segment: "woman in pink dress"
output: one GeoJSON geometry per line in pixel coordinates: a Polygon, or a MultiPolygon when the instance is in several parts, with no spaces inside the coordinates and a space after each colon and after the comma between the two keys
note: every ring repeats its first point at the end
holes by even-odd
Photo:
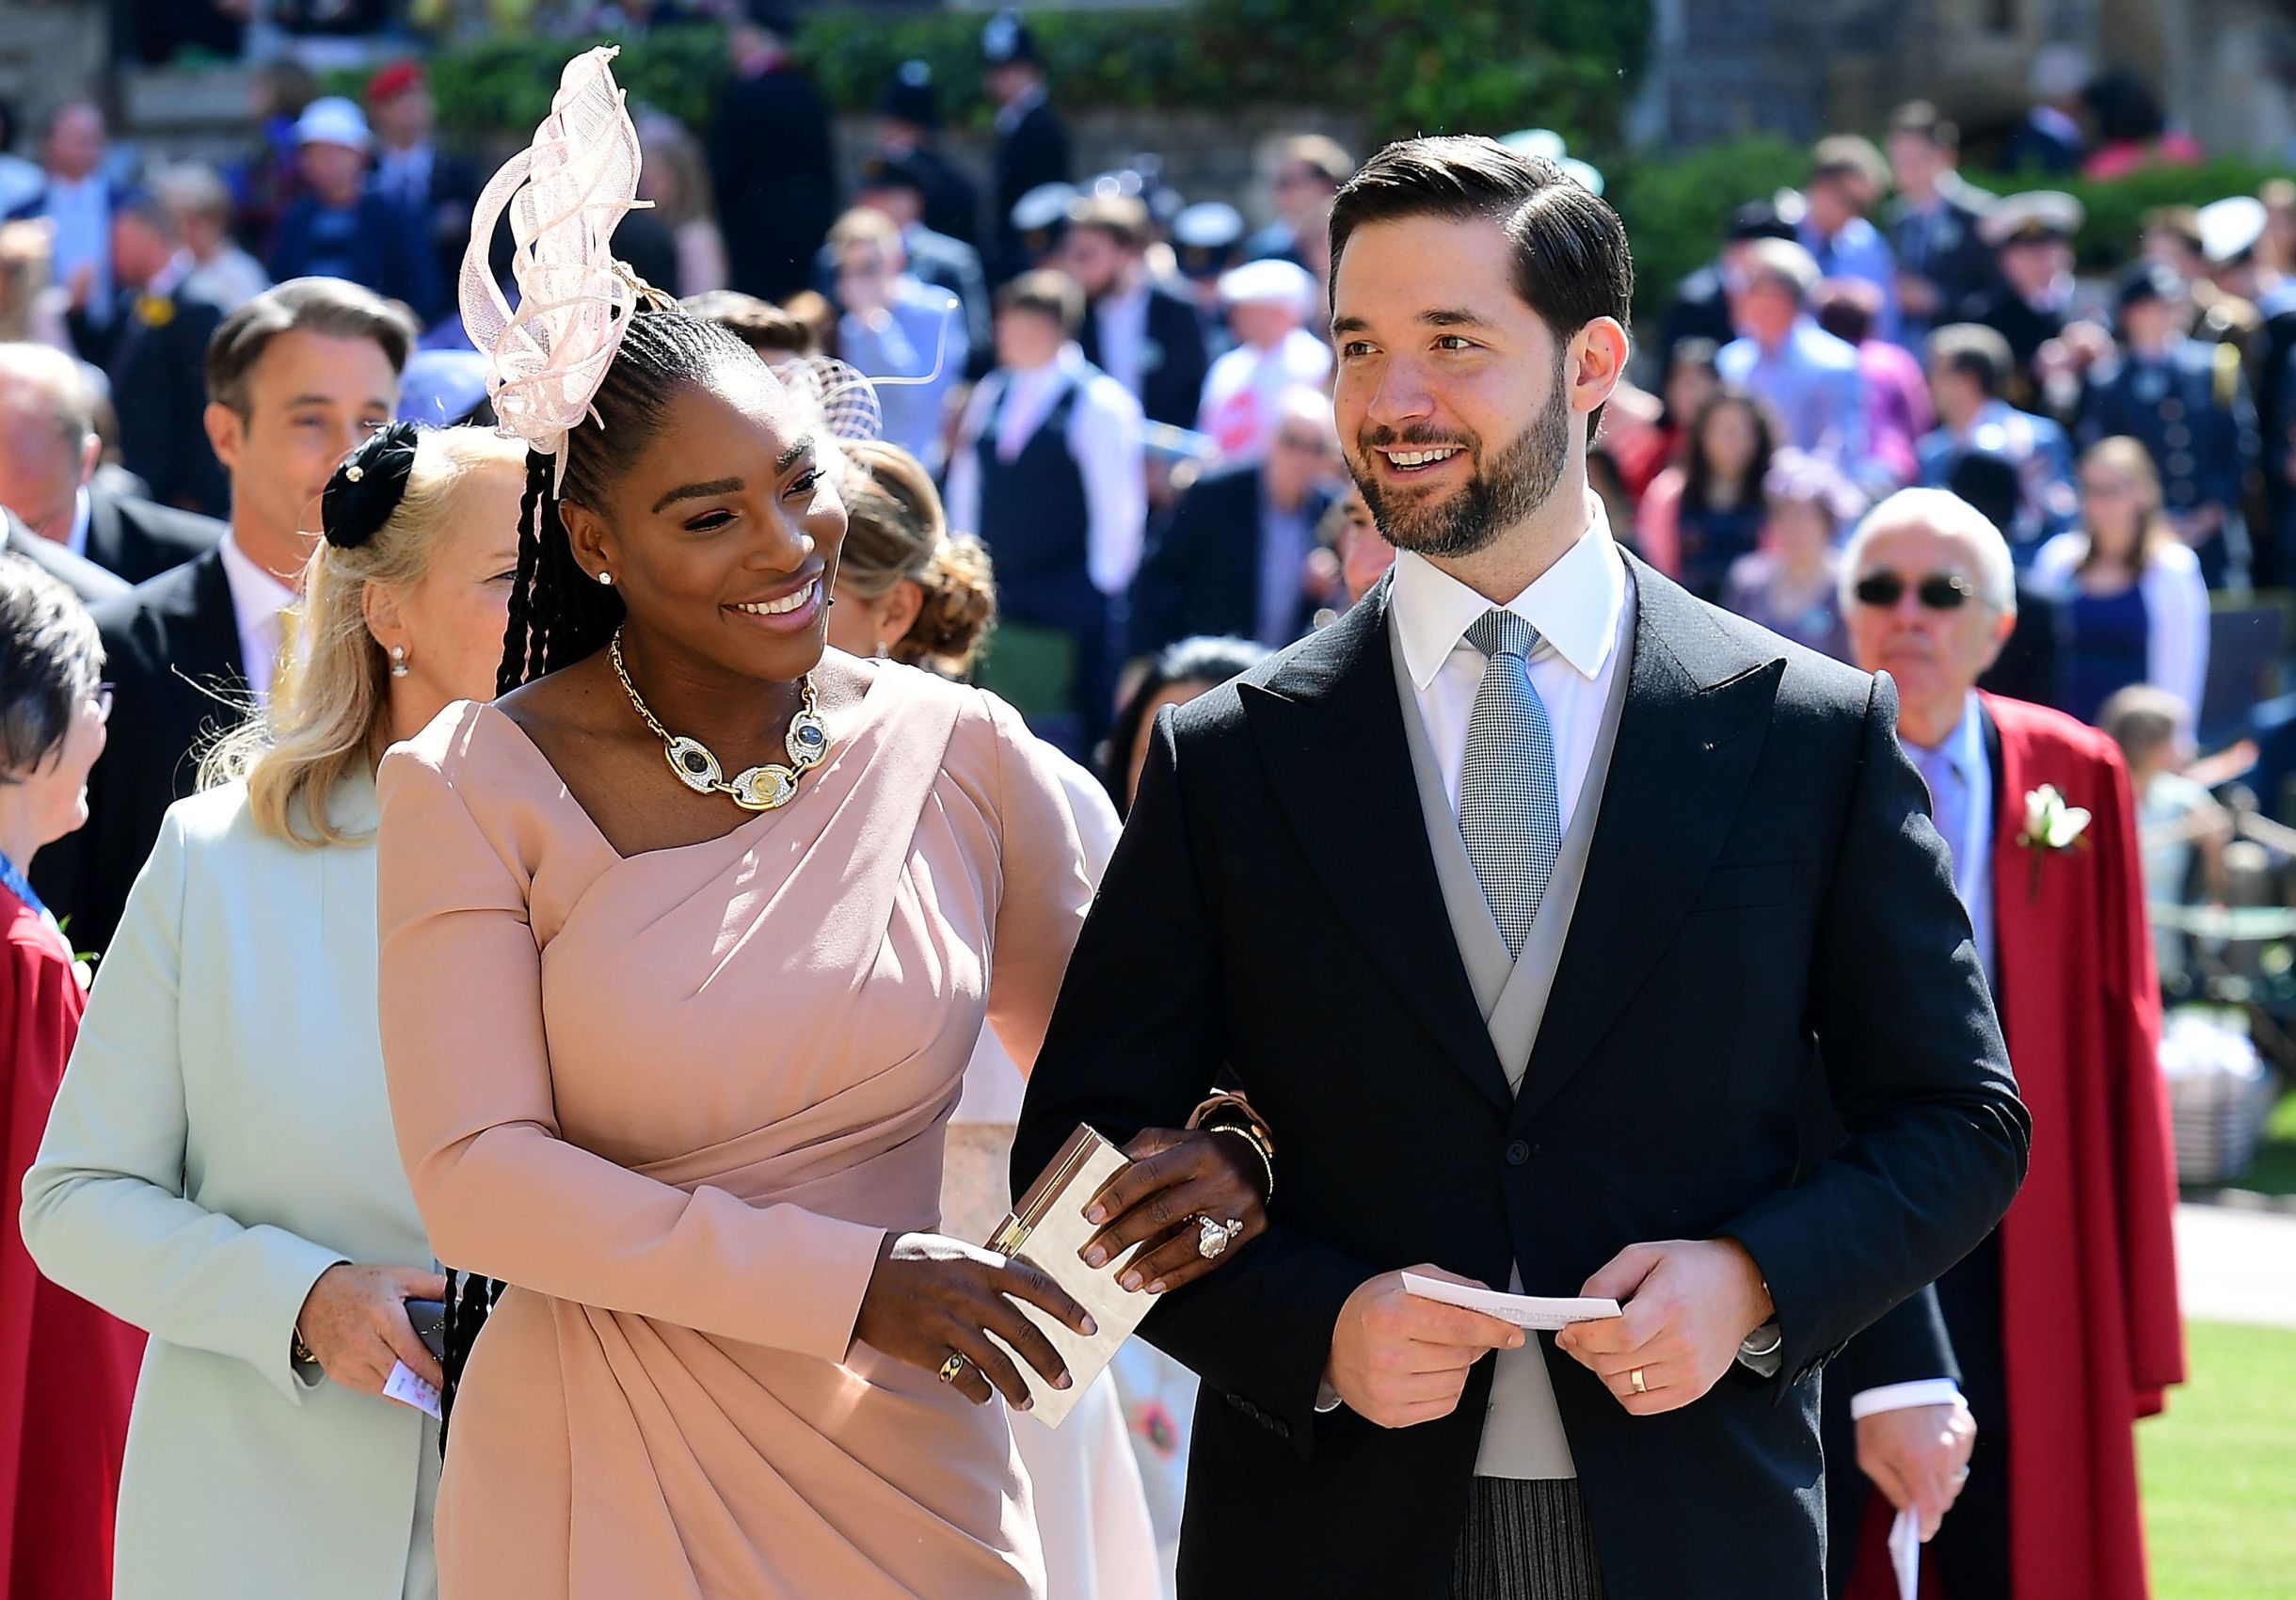
{"type": "MultiPolygon", "coordinates": [[[[984,1018],[1020,1064],[1032,1062],[1089,896],[1076,825],[1049,752],[995,698],[910,668],[825,650],[824,624],[845,524],[826,422],[728,332],[674,311],[622,308],[587,353],[580,316],[550,328],[549,376],[521,391],[517,328],[466,299],[466,316],[498,350],[498,410],[535,446],[500,701],[454,707],[382,765],[381,1022],[394,1123],[417,1199],[441,1259],[508,1284],[461,1371],[437,1521],[443,1599],[1025,1596],[1042,1592],[1028,1492],[995,1391],[1026,1408],[1019,1362],[1058,1382],[1062,1364],[1017,1303],[1078,1324],[1084,1314],[1044,1274],[935,1233],[944,1131],[984,1018]]],[[[1265,1227],[1239,1140],[1164,1133],[1148,1163],[1161,1190],[1119,1219],[1126,1239],[1156,1240],[1145,1276],[1170,1286],[1212,1267],[1195,1214],[1265,1227]]],[[[566,283],[629,280],[597,261],[566,283]]],[[[612,217],[569,248],[602,248],[612,217]]]]}

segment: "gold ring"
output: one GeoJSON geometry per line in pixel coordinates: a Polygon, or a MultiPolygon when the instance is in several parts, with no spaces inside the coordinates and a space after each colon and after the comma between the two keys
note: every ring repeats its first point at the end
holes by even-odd
{"type": "Polygon", "coordinates": [[[942,1384],[951,1384],[967,1364],[967,1357],[960,1352],[952,1352],[938,1368],[937,1377],[942,1384]]]}
{"type": "Polygon", "coordinates": [[[1630,1372],[1630,1382],[1633,1392],[1637,1395],[1646,1394],[1648,1390],[1644,1368],[1638,1367],[1630,1372]]]}

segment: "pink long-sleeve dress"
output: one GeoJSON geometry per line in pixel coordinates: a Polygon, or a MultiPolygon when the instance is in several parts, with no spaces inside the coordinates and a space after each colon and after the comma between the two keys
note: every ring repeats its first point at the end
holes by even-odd
{"type": "Polygon", "coordinates": [[[382,1032],[394,1122],[415,1193],[440,1259],[510,1283],[463,1376],[436,1519],[442,1600],[1027,1597],[1043,1588],[1028,1490],[1003,1415],[852,1338],[882,1236],[934,1226],[945,1127],[985,1016],[1019,1062],[1032,1062],[1090,895],[1076,825],[1048,755],[1001,702],[906,668],[885,665],[793,802],[705,843],[619,856],[534,744],[500,710],[459,704],[384,761],[379,781],[382,1032]]]}

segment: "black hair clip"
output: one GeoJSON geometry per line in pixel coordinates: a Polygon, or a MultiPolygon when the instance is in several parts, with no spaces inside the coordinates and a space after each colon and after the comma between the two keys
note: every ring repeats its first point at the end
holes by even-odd
{"type": "Polygon", "coordinates": [[[395,421],[369,436],[335,471],[326,486],[321,502],[323,533],[327,542],[340,549],[357,549],[366,544],[396,510],[404,497],[416,456],[419,435],[414,424],[395,421]]]}

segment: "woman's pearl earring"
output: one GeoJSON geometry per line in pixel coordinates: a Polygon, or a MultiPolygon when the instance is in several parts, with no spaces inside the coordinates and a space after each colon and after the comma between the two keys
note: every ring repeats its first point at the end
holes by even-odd
{"type": "Polygon", "coordinates": [[[597,582],[602,586],[612,586],[613,580],[610,572],[601,570],[597,576],[597,582]]]}
{"type": "Polygon", "coordinates": [[[404,645],[395,645],[390,648],[391,673],[393,678],[404,678],[408,676],[409,669],[407,664],[407,650],[404,645]]]}
{"type": "Polygon", "coordinates": [[[879,659],[887,659],[889,655],[889,647],[886,641],[880,639],[875,644],[875,656],[879,659]]]}

